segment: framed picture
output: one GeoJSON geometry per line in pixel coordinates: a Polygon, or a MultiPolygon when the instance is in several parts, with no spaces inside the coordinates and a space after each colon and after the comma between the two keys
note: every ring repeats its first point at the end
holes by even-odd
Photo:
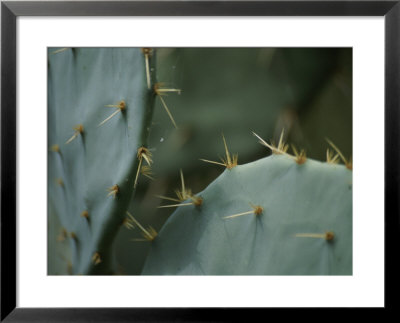
{"type": "Polygon", "coordinates": [[[248,316],[273,308],[370,308],[395,310],[393,292],[398,285],[395,273],[396,238],[399,234],[398,195],[399,22],[400,4],[396,1],[201,1],[37,2],[3,1],[2,6],[2,101],[1,306],[1,321],[14,322],[35,320],[60,322],[107,321],[234,321],[239,314],[248,316]]]}

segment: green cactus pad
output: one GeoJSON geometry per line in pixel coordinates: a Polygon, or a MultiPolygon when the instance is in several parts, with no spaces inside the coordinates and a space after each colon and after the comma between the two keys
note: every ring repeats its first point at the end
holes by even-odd
{"type": "MultiPolygon", "coordinates": [[[[49,204],[55,209],[61,224],[67,230],[72,252],[72,269],[74,274],[114,274],[112,255],[111,251],[114,238],[125,219],[125,214],[134,191],[134,184],[139,164],[137,153],[140,146],[146,146],[153,110],[155,95],[153,89],[149,88],[146,70],[146,56],[149,61],[149,67],[154,65],[153,55],[147,55],[139,48],[70,48],[65,50],[49,49],[48,86],[49,175],[48,173],[49,204]]],[[[147,68],[153,78],[152,69],[147,68]]],[[[151,78],[151,88],[155,82],[151,78]]],[[[58,242],[49,240],[49,244],[58,242]]]]}
{"type": "Polygon", "coordinates": [[[193,205],[178,207],[165,224],[152,244],[150,253],[146,261],[142,274],[147,275],[352,275],[352,171],[341,165],[320,162],[308,159],[304,164],[299,165],[291,158],[285,155],[274,155],[225,171],[202,192],[195,195],[203,197],[203,203],[199,208],[193,205]],[[230,218],[225,217],[248,212],[248,214],[230,218]]]}

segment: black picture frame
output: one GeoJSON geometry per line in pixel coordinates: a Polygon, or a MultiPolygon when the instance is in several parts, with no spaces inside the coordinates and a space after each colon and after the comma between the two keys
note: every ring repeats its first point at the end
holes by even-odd
{"type": "MultiPolygon", "coordinates": [[[[396,261],[399,254],[398,241],[400,228],[399,209],[399,156],[400,60],[400,1],[267,1],[155,1],[47,2],[5,1],[1,3],[1,322],[92,322],[169,321],[245,321],[264,315],[266,310],[284,312],[288,309],[224,308],[53,308],[16,308],[17,291],[16,280],[16,184],[16,137],[17,133],[16,122],[16,44],[17,40],[16,19],[20,16],[382,16],[385,20],[385,258],[385,308],[364,309],[364,315],[372,319],[379,316],[380,320],[384,319],[381,315],[396,311],[398,304],[396,300],[399,284],[396,261]]],[[[312,309],[289,309],[306,315],[308,319],[323,320],[337,317],[344,318],[335,313],[337,309],[324,309],[324,314],[312,309]]],[[[345,309],[349,311],[362,309],[345,309]]]]}

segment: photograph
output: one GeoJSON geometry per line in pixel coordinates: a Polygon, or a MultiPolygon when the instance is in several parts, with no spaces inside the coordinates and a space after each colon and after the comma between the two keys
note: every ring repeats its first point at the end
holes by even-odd
{"type": "Polygon", "coordinates": [[[278,311],[282,313],[328,311],[331,318],[340,320],[343,311],[355,310],[369,319],[391,317],[398,312],[396,260],[399,232],[399,168],[400,0],[391,1],[301,1],[191,1],[6,1],[1,2],[1,190],[1,322],[209,322],[243,321],[278,311]]]}
{"type": "Polygon", "coordinates": [[[353,275],[353,195],[352,191],[353,149],[353,48],[348,47],[47,47],[47,275],[150,275],[243,276],[266,275],[284,276],[353,275]]]}

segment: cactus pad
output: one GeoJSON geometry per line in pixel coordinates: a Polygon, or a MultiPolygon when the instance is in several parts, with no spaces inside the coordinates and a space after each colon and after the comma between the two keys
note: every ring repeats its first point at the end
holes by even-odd
{"type": "Polygon", "coordinates": [[[146,261],[142,274],[147,275],[352,275],[352,172],[343,165],[321,162],[308,159],[300,163],[284,154],[276,154],[251,163],[224,170],[222,174],[203,191],[196,195],[204,199],[201,206],[190,205],[177,208],[167,221],[152,244],[150,253],[146,261]]]}

